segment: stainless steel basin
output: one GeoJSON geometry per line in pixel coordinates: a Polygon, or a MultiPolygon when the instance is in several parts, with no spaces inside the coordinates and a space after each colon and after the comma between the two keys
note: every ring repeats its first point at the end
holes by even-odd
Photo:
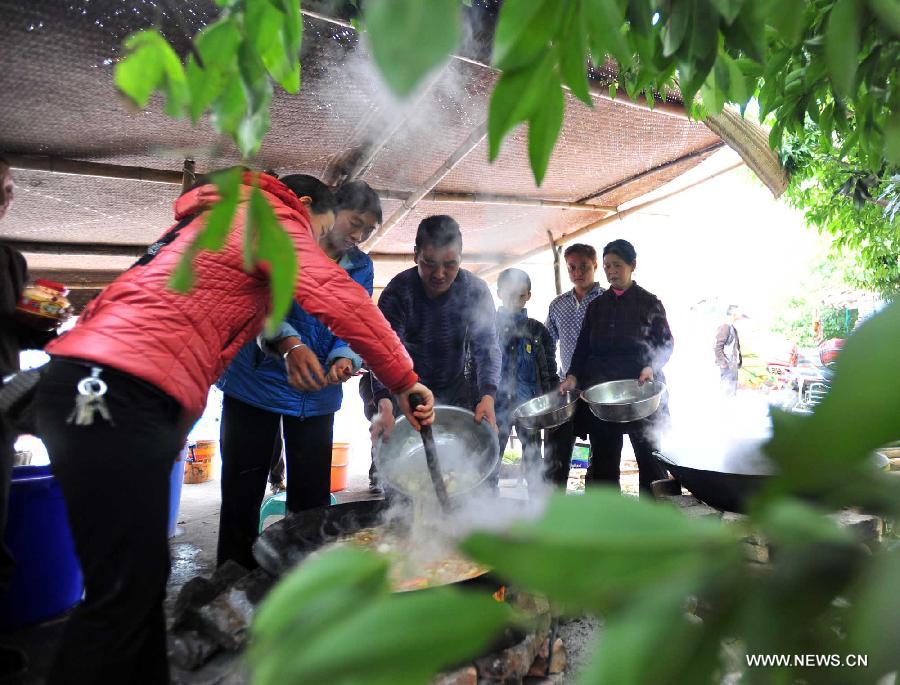
{"type": "Polygon", "coordinates": [[[606,382],[592,386],[583,391],[581,397],[589,406],[593,414],[603,421],[622,423],[640,420],[651,415],[657,410],[666,387],[663,383],[654,380],[639,384],[636,379],[629,379],[606,382]]]}
{"type": "Polygon", "coordinates": [[[573,391],[562,394],[555,390],[523,403],[517,407],[512,414],[513,421],[525,428],[532,429],[545,429],[558,427],[571,419],[576,412],[579,394],[573,391]]]}
{"type": "MultiPolygon", "coordinates": [[[[482,483],[497,466],[499,459],[499,445],[496,431],[486,422],[476,423],[472,412],[452,406],[436,406],[433,432],[439,464],[449,496],[454,497],[472,490],[482,483]]],[[[397,420],[389,441],[377,441],[375,458],[380,478],[389,486],[411,497],[435,497],[434,488],[427,465],[421,436],[411,426],[404,416],[397,420]]]]}

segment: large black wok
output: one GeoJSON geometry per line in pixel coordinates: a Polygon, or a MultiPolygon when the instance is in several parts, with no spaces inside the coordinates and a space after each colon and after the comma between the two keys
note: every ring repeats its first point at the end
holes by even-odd
{"type": "MultiPolygon", "coordinates": [[[[748,500],[763,488],[775,472],[774,466],[757,452],[736,453],[724,464],[717,465],[717,470],[710,469],[703,464],[669,454],[653,453],[663,466],[688,490],[699,500],[712,507],[726,511],[745,513],[748,500]]],[[[878,453],[872,456],[876,467],[883,468],[887,459],[878,453]]]]}
{"type": "MultiPolygon", "coordinates": [[[[388,506],[384,500],[368,500],[321,507],[290,515],[266,528],[254,544],[253,555],[262,568],[278,578],[313,552],[327,544],[361,529],[381,525],[382,515],[388,506]]],[[[454,586],[469,589],[484,589],[494,592],[501,586],[500,580],[488,573],[477,577],[457,582],[454,586]]]]}
{"type": "Polygon", "coordinates": [[[655,451],[655,455],[662,465],[666,469],[688,490],[698,499],[710,506],[720,510],[743,513],[747,501],[764,486],[773,473],[733,473],[709,470],[681,464],[671,457],[655,451]]]}

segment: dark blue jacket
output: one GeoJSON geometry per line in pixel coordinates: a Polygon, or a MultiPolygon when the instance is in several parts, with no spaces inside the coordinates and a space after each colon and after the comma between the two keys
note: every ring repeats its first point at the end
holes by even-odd
{"type": "MultiPolygon", "coordinates": [[[[242,348],[216,384],[225,394],[253,406],[276,413],[302,417],[323,415],[336,412],[340,408],[342,400],[342,385],[332,385],[316,392],[301,392],[288,385],[284,360],[279,356],[267,355],[254,340],[242,348]]],[[[278,338],[296,332],[299,338],[314,351],[327,372],[334,360],[340,357],[351,358],[355,371],[361,364],[361,360],[344,341],[337,337],[325,326],[294,302],[278,338]]],[[[355,281],[364,287],[371,296],[373,290],[374,269],[372,260],[357,248],[345,254],[339,263],[355,281]]]]}

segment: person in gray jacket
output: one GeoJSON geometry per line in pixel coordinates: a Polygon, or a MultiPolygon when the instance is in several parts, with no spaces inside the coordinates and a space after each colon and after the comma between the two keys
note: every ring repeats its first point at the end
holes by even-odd
{"type": "Polygon", "coordinates": [[[744,318],[738,305],[729,305],[726,312],[726,320],[717,328],[714,349],[716,363],[720,370],[721,386],[724,394],[728,396],[734,396],[737,390],[738,372],[742,364],[741,346],[738,332],[734,322],[744,318]]]}

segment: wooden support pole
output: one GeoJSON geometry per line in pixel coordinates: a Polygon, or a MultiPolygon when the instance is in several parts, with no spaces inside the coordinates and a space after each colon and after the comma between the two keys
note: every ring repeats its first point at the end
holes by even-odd
{"type": "Polygon", "coordinates": [[[562,288],[560,264],[560,247],[556,245],[552,232],[548,230],[547,232],[548,238],[553,255],[554,274],[556,295],[558,296],[562,293],[562,288]]]}
{"type": "Polygon", "coordinates": [[[4,154],[13,169],[32,170],[54,173],[111,178],[138,181],[178,185],[182,185],[184,176],[182,171],[159,170],[142,167],[126,166],[66,159],[57,157],[30,155],[4,154]]]}
{"type": "Polygon", "coordinates": [[[196,181],[195,166],[194,160],[190,159],[185,159],[183,164],[182,175],[182,193],[184,193],[192,187],[196,181]]]}

